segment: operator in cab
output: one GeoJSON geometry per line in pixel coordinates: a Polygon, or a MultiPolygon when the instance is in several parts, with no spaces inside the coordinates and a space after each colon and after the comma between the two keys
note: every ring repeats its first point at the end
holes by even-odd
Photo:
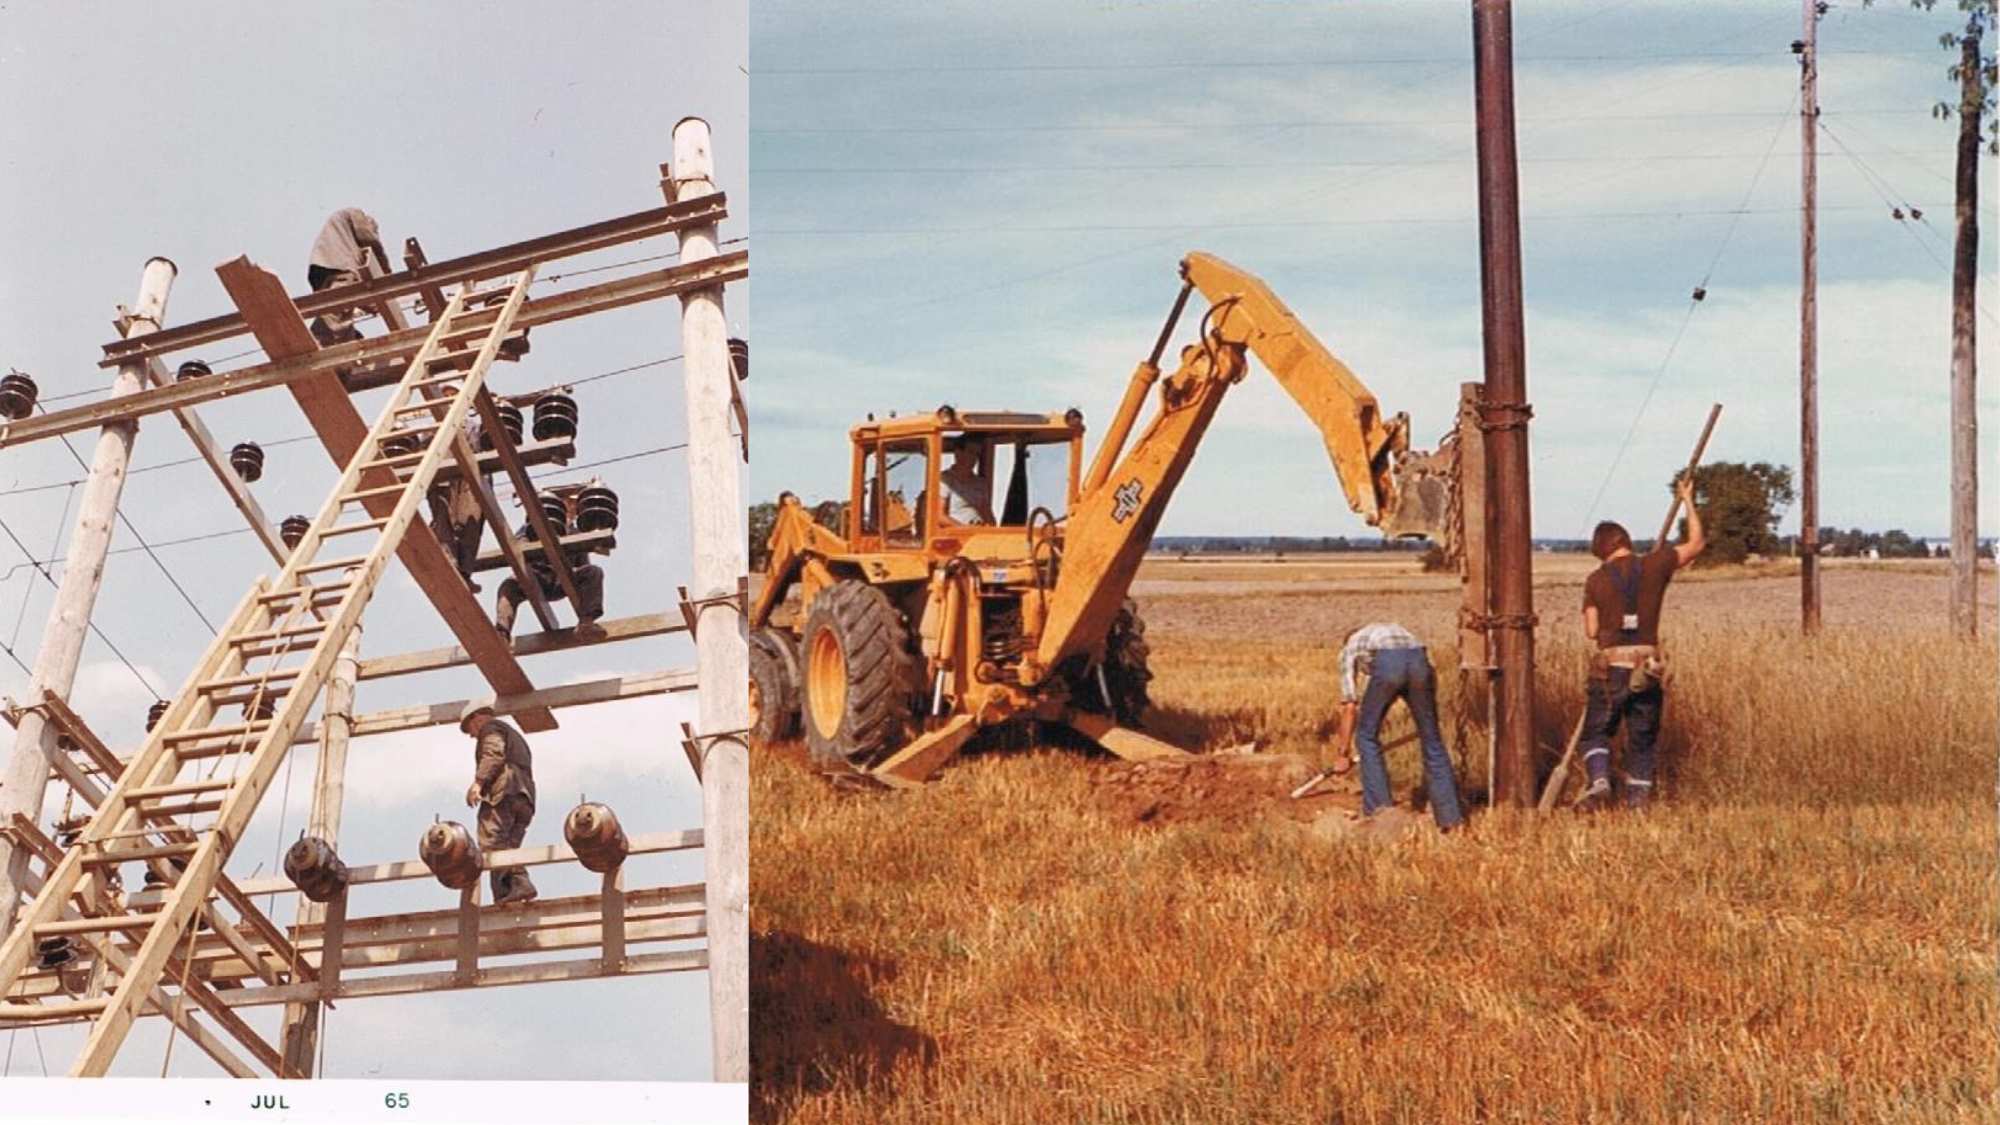
{"type": "Polygon", "coordinates": [[[952,460],[938,476],[943,502],[943,515],[946,522],[963,525],[991,525],[995,523],[991,506],[991,481],[979,473],[986,444],[976,438],[962,437],[948,447],[952,460]]]}
{"type": "Polygon", "coordinates": [[[1656,745],[1663,711],[1665,662],[1658,642],[1665,591],[1674,574],[1701,554],[1706,545],[1702,520],[1694,502],[1692,479],[1684,475],[1675,486],[1687,513],[1686,536],[1677,546],[1662,542],[1644,556],[1635,555],[1628,530],[1614,521],[1600,522],[1593,531],[1591,549],[1602,565],[1586,579],[1583,594],[1583,629],[1596,647],[1589,671],[1586,714],[1579,742],[1590,781],[1576,808],[1583,812],[1601,811],[1612,803],[1611,741],[1622,722],[1628,732],[1622,774],[1625,806],[1643,809],[1652,799],[1656,776],[1656,745]]]}

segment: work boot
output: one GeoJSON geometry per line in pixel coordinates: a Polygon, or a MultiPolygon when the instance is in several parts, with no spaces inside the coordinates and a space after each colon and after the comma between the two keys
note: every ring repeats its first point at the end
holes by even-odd
{"type": "Polygon", "coordinates": [[[1579,814],[1593,814],[1605,811],[1610,807],[1611,797],[1611,788],[1608,780],[1601,779],[1592,782],[1572,808],[1579,814]]]}
{"type": "Polygon", "coordinates": [[[581,640],[595,640],[602,639],[606,634],[605,630],[598,624],[598,617],[581,618],[574,631],[577,638],[581,640]]]}
{"type": "Polygon", "coordinates": [[[1624,791],[1623,798],[1623,804],[1626,809],[1632,811],[1644,811],[1650,807],[1652,800],[1652,786],[1646,785],[1628,784],[1624,791]]]}
{"type": "Polygon", "coordinates": [[[523,873],[510,878],[507,883],[507,888],[496,900],[496,905],[530,902],[539,896],[537,890],[526,874],[523,873]]]}

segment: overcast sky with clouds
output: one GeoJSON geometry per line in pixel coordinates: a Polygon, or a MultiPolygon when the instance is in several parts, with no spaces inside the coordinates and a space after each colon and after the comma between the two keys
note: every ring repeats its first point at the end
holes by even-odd
{"type": "MultiPolygon", "coordinates": [[[[242,3],[7,5],[0,18],[0,364],[33,373],[47,397],[100,390],[110,380],[96,365],[116,303],[129,303],[149,254],[178,262],[169,325],[231,311],[212,267],[245,253],[300,292],[316,228],[336,207],[361,206],[377,217],[392,253],[415,234],[434,261],[660,205],[659,172],[680,116],[705,116],[731,216],[720,237],[747,236],[747,38],[741,2],[422,5],[348,2],[303,6],[242,3]]],[[[342,1002],[326,1030],[325,1075],[332,1077],[707,1079],[710,1069],[705,975],[685,973],[571,984],[342,1002]]],[[[170,418],[142,423],[129,485],[95,620],[140,672],[129,671],[99,639],[89,642],[73,702],[114,749],[135,746],[152,693],[174,691],[218,624],[256,576],[275,570],[170,418]],[[135,540],[135,527],[199,610],[191,608],[135,540]]],[[[554,481],[600,474],[623,500],[618,550],[605,561],[610,616],[665,611],[688,572],[680,364],[680,353],[678,302],[661,301],[536,330],[528,359],[494,369],[492,385],[509,393],[650,363],[579,387],[579,464],[639,455],[554,481]]],[[[700,798],[675,734],[693,699],[658,698],[561,713],[562,730],[534,738],[542,802],[528,844],[560,842],[562,817],[582,794],[611,803],[632,833],[698,827],[700,798]]],[[[350,864],[409,858],[433,815],[468,820],[469,741],[446,727],[356,742],[340,849],[350,864]]],[[[317,511],[338,472],[315,441],[289,395],[273,390],[201,408],[219,442],[260,441],[267,451],[266,477],[252,488],[272,518],[317,511]]],[[[81,469],[59,442],[0,452],[0,518],[38,560],[60,554],[81,469]]],[[[399,567],[392,568],[367,617],[364,656],[451,644],[451,636],[399,567]]],[[[304,820],[314,758],[295,753],[241,847],[230,870],[268,875],[304,820]]],[[[692,647],[671,637],[525,661],[538,686],[692,665],[692,647]]],[[[32,664],[52,591],[13,543],[0,539],[0,640],[32,664]]],[[[484,694],[478,674],[460,671],[362,684],[357,707],[369,711],[484,694]]],[[[443,909],[458,897],[426,880],[369,889],[357,912],[443,909]]],[[[148,1020],[129,1038],[114,1073],[158,1075],[165,1044],[161,1021],[148,1020]]],[[[628,867],[628,887],[699,881],[698,852],[628,867]]],[[[617,248],[542,275],[672,251],[670,239],[617,248]]],[[[536,869],[544,897],[594,889],[583,872],[536,869]]],[[[54,1029],[39,1033],[51,1069],[66,1068],[80,1035],[54,1029]]],[[[215,1064],[183,1041],[171,1055],[174,1074],[218,1074],[215,1064]]],[[[218,369],[252,363],[246,337],[205,355],[218,369]]],[[[11,1073],[41,1073],[30,1035],[12,1044],[11,1073]]],[[[0,691],[22,697],[28,677],[0,653],[0,691]]],[[[747,327],[748,285],[729,290],[731,328],[747,327]]],[[[539,296],[656,264],[537,285],[539,296]]],[[[273,1035],[277,1009],[263,1008],[250,1021],[273,1035]]],[[[371,420],[386,391],[357,401],[371,420]]],[[[481,602],[490,606],[500,576],[487,574],[481,602]]],[[[95,434],[74,440],[87,459],[95,434]]]]}
{"type": "MultiPolygon", "coordinates": [[[[845,429],[868,413],[964,407],[1079,408],[1101,429],[1176,292],[1178,257],[1206,249],[1260,274],[1428,445],[1449,426],[1459,382],[1481,378],[1470,20],[1466,3],[946,2],[858,7],[774,0],[753,5],[753,159],[760,203],[756,498],[789,488],[820,497],[845,486],[845,429]]],[[[1580,537],[1595,517],[1655,520],[1710,401],[1726,404],[1711,458],[1797,464],[1799,164],[1797,3],[1595,1],[1514,7],[1536,535],[1580,537]]],[[[1821,25],[1820,287],[1823,523],[1941,535],[1947,529],[1949,272],[1955,125],[1930,118],[1931,104],[1953,94],[1937,38],[1954,16],[1836,2],[1821,25]],[[1921,208],[1922,222],[1894,221],[1892,203],[1921,208]]],[[[1270,379],[1256,373],[1229,399],[1160,527],[1167,534],[1367,534],[1345,505],[1309,423],[1270,379]]],[[[1994,450],[1994,225],[1982,252],[1983,465],[1994,450]]],[[[1987,534],[2000,530],[2000,482],[1989,482],[1980,509],[1987,534]]]]}

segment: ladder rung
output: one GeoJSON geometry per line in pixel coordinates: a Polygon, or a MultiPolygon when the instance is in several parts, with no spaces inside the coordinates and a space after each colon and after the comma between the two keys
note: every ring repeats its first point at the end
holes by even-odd
{"type": "Polygon", "coordinates": [[[240,676],[207,680],[198,686],[204,692],[221,689],[254,686],[262,683],[295,679],[304,669],[298,668],[275,668],[263,673],[252,673],[240,676]]]}
{"type": "Polygon", "coordinates": [[[392,417],[399,417],[426,411],[439,411],[449,409],[451,402],[449,397],[426,399],[399,407],[393,412],[392,417]]]}
{"type": "Polygon", "coordinates": [[[341,498],[342,505],[353,503],[373,497],[400,494],[408,487],[406,483],[386,486],[380,486],[344,494],[341,498]]]}
{"type": "Polygon", "coordinates": [[[127,914],[66,920],[37,924],[33,931],[38,935],[49,935],[120,931],[149,927],[154,919],[151,914],[127,914]]]}
{"type": "MultiPolygon", "coordinates": [[[[470,360],[476,358],[476,352],[454,352],[446,355],[432,357],[427,362],[434,370],[441,364],[449,363],[457,367],[468,366],[470,360]],[[461,364],[461,360],[469,362],[461,364]]],[[[463,377],[454,370],[442,375],[418,380],[410,384],[413,387],[422,387],[446,383],[462,381],[463,377]]]]}
{"type": "Polygon", "coordinates": [[[272,725],[270,720],[259,721],[171,733],[166,736],[164,741],[171,743],[194,742],[209,738],[220,738],[259,733],[272,725]]]}
{"type": "Polygon", "coordinates": [[[320,533],[322,541],[329,538],[363,531],[376,530],[386,526],[388,520],[384,518],[345,524],[337,524],[320,533]]]}
{"type": "Polygon", "coordinates": [[[233,779],[208,779],[144,787],[136,787],[126,792],[127,800],[133,800],[182,795],[228,789],[234,785],[233,779]]]}
{"type": "Polygon", "coordinates": [[[252,644],[284,639],[290,637],[307,635],[324,631],[329,623],[321,621],[283,628],[241,634],[231,639],[231,645],[252,644]]]}
{"type": "Polygon", "coordinates": [[[121,864],[157,858],[191,855],[200,846],[196,841],[161,845],[129,851],[113,855],[86,855],[82,862],[86,865],[100,866],[121,864]]]}
{"type": "Polygon", "coordinates": [[[363,463],[363,468],[367,469],[399,467],[419,461],[426,455],[426,451],[421,450],[415,453],[401,454],[385,458],[374,459],[363,463]]]}
{"type": "Polygon", "coordinates": [[[349,584],[344,582],[320,586],[306,586],[294,587],[261,595],[258,600],[265,603],[280,603],[299,599],[301,595],[310,594],[314,604],[334,604],[320,596],[327,593],[343,593],[349,584]]]}
{"type": "Polygon", "coordinates": [[[217,811],[226,803],[226,798],[203,798],[170,805],[154,805],[144,810],[148,815],[163,816],[180,816],[217,811]]]}
{"type": "Polygon", "coordinates": [[[346,568],[353,568],[365,564],[370,555],[363,554],[330,561],[316,563],[299,569],[296,574],[306,574],[346,568]]]}

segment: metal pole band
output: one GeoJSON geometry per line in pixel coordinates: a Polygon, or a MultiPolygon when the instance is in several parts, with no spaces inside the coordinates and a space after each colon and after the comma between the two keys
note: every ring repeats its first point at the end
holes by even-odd
{"type": "Polygon", "coordinates": [[[1478,426],[1482,431],[1491,432],[1501,430],[1525,429],[1533,414],[1532,406],[1526,402],[1502,402],[1482,401],[1478,406],[1479,415],[1478,426]]]}

